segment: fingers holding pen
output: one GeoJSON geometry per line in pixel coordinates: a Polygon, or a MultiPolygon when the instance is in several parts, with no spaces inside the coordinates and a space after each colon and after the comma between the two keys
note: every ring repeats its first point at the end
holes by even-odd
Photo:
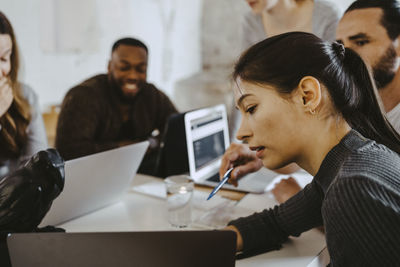
{"type": "Polygon", "coordinates": [[[222,178],[226,171],[233,167],[235,162],[237,162],[239,158],[239,154],[236,147],[235,149],[235,145],[237,144],[231,144],[229,148],[227,149],[222,158],[220,167],[219,172],[220,178],[221,176],[222,178]]]}
{"type": "Polygon", "coordinates": [[[256,157],[255,153],[249,149],[247,145],[242,144],[238,144],[232,143],[225,153],[222,159],[219,173],[221,178],[227,170],[234,167],[229,179],[228,182],[236,186],[238,183],[238,179],[249,173],[259,170],[262,166],[261,160],[256,157]]]}
{"type": "Polygon", "coordinates": [[[222,177],[225,172],[229,169],[235,166],[240,165],[243,160],[246,156],[247,152],[245,151],[248,149],[245,145],[241,144],[232,143],[229,147],[224,154],[222,158],[220,170],[220,176],[222,177]]]}

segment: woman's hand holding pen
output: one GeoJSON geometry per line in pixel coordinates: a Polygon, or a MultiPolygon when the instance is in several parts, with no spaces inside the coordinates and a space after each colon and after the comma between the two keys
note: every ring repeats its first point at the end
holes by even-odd
{"type": "Polygon", "coordinates": [[[250,150],[247,145],[241,144],[232,143],[223,156],[221,163],[221,166],[219,172],[221,178],[227,170],[234,167],[229,179],[228,182],[236,186],[237,186],[237,182],[239,178],[249,173],[257,171],[263,166],[261,159],[257,158],[255,152],[250,150]]]}

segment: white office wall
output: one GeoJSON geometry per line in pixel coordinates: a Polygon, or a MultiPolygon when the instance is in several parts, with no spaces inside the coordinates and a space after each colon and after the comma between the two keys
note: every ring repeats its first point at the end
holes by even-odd
{"type": "Polygon", "coordinates": [[[148,75],[148,80],[170,95],[174,81],[195,73],[201,69],[200,36],[200,25],[202,0],[85,0],[0,0],[0,10],[5,13],[10,20],[16,33],[22,60],[22,69],[20,80],[32,86],[39,96],[42,108],[48,105],[60,103],[69,88],[94,74],[105,72],[110,53],[112,43],[119,38],[127,36],[133,36],[142,40],[148,45],[150,53],[148,75]],[[77,29],[77,39],[69,41],[73,28],[77,29]],[[86,44],[85,49],[74,49],[81,44],[86,44]],[[86,8],[87,12],[78,11],[80,7],[86,8]],[[90,39],[85,39],[85,33],[90,34],[90,39]],[[61,34],[57,29],[65,29],[61,34]],[[52,37],[51,32],[58,36],[52,37]],[[65,44],[59,44],[64,40],[65,44]]]}
{"type": "MultiPolygon", "coordinates": [[[[134,36],[140,38],[149,46],[150,54],[148,80],[171,96],[175,81],[189,76],[201,70],[203,61],[209,67],[231,61],[237,54],[236,49],[224,49],[224,44],[215,44],[216,40],[215,29],[224,29],[220,23],[228,23],[227,27],[236,27],[231,30],[224,30],[219,37],[228,42],[236,38],[232,35],[238,27],[236,22],[215,20],[215,27],[209,24],[203,29],[202,20],[203,0],[39,0],[0,0],[0,8],[10,19],[15,29],[22,56],[22,70],[20,79],[32,86],[39,95],[41,106],[60,103],[67,90],[72,86],[97,73],[105,72],[112,42],[123,36],[134,36]],[[77,29],[77,39],[68,41],[71,35],[71,29],[77,29]],[[201,34],[206,34],[206,38],[200,42],[201,34]],[[81,49],[73,49],[83,44],[87,44],[81,49]],[[58,37],[51,36],[51,32],[55,32],[58,37]],[[210,44],[205,44],[204,40],[209,40],[210,44]],[[57,28],[67,30],[57,31],[57,28]],[[87,12],[80,10],[87,8],[87,12]],[[215,53],[216,49],[222,52],[215,53]]],[[[204,11],[203,21],[217,12],[226,12],[228,3],[217,1],[212,8],[204,11]]],[[[336,0],[343,11],[353,0],[336,0]]],[[[236,3],[233,8],[249,8],[243,3],[236,3]]],[[[239,16],[231,16],[232,20],[239,20],[239,16]]],[[[243,2],[245,0],[230,0],[243,2]]],[[[239,14],[241,10],[235,10],[239,14]]]]}

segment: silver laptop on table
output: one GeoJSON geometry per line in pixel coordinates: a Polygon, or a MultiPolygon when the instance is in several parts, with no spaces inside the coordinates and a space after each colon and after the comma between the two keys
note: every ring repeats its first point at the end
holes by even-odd
{"type": "Polygon", "coordinates": [[[51,208],[42,221],[40,226],[55,225],[62,223],[116,202],[122,197],[124,191],[128,189],[132,180],[136,173],[146,151],[148,146],[148,141],[134,144],[87,156],[65,162],[65,184],[63,192],[54,201],[51,208]]]}
{"type": "Polygon", "coordinates": [[[188,266],[195,267],[210,267],[214,266],[223,267],[235,267],[236,235],[233,231],[161,231],[155,232],[73,233],[38,233],[10,234],[7,239],[10,258],[13,267],[39,266],[44,267],[71,267],[108,267],[112,266],[125,267],[131,266],[152,267],[184,267],[188,266]]]}
{"type": "MultiPolygon", "coordinates": [[[[217,106],[200,109],[186,113],[184,118],[190,175],[195,183],[215,186],[219,181],[219,170],[223,154],[230,144],[229,137],[229,133],[226,109],[224,105],[217,105],[217,106]]],[[[224,188],[241,191],[256,193],[263,193],[266,187],[278,174],[263,167],[260,171],[247,175],[239,180],[238,188],[228,184],[224,184],[224,188]]]]}

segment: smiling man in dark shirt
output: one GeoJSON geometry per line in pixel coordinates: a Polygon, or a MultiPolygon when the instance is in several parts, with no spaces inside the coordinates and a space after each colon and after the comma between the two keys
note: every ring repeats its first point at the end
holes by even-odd
{"type": "Polygon", "coordinates": [[[153,174],[155,167],[159,144],[168,117],[177,111],[168,97],[154,86],[146,81],[147,75],[148,49],[141,41],[131,38],[123,38],[114,43],[110,60],[108,66],[108,73],[94,76],[71,89],[65,97],[62,105],[57,127],[56,146],[62,156],[67,160],[110,149],[145,140],[150,140],[150,147],[138,172],[153,174]]]}

